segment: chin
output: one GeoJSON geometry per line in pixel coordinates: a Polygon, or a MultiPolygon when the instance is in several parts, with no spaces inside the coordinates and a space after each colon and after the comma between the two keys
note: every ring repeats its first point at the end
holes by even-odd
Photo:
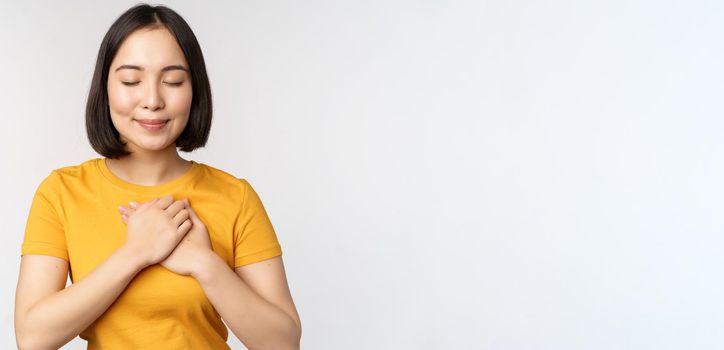
{"type": "Polygon", "coordinates": [[[158,151],[163,150],[169,147],[169,144],[163,143],[164,144],[154,143],[148,143],[138,142],[140,143],[135,143],[136,148],[140,150],[149,151],[158,151]]]}

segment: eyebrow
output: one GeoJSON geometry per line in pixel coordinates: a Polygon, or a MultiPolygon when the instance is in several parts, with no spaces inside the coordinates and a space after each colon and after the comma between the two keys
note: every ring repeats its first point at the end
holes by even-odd
{"type": "MultiPolygon", "coordinates": [[[[171,65],[165,67],[161,69],[161,72],[164,72],[172,70],[182,70],[188,73],[189,72],[188,68],[185,67],[181,65],[171,65]]],[[[136,65],[125,64],[120,66],[114,70],[116,72],[122,69],[132,69],[142,71],[144,70],[144,68],[137,65],[136,65]]]]}

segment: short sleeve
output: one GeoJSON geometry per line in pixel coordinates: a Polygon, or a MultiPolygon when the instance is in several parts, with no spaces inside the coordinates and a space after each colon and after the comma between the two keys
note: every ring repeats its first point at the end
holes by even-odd
{"type": "Polygon", "coordinates": [[[27,254],[37,254],[48,255],[58,257],[68,261],[68,253],[63,225],[56,208],[60,205],[59,200],[59,185],[61,184],[58,173],[54,171],[40,183],[35,192],[27,219],[21,251],[21,256],[27,254]]]}
{"type": "Polygon", "coordinates": [[[242,187],[242,202],[240,211],[235,228],[234,237],[234,267],[238,267],[282,255],[282,251],[274,229],[259,196],[246,179],[239,179],[242,187]]]}

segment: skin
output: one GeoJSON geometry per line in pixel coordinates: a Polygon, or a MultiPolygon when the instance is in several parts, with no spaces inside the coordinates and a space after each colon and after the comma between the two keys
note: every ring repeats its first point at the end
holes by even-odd
{"type": "MultiPolygon", "coordinates": [[[[182,132],[188,122],[193,94],[190,75],[184,54],[169,31],[164,29],[141,29],[128,36],[117,52],[111,64],[107,87],[111,120],[126,148],[131,154],[120,159],[108,159],[109,170],[119,177],[129,182],[150,186],[164,183],[184,174],[191,167],[191,162],[181,158],[177,150],[175,141],[182,132]],[[150,131],[139,125],[139,119],[169,120],[162,129],[150,131]],[[164,71],[165,66],[172,68],[164,71]]],[[[184,275],[190,275],[192,268],[190,264],[199,249],[212,249],[204,225],[198,220],[174,251],[160,264],[172,271],[184,275]]],[[[186,200],[185,209],[192,211],[186,200]]]]}
{"type": "Polygon", "coordinates": [[[175,141],[184,129],[188,121],[193,93],[188,66],[184,55],[171,33],[165,29],[141,29],[128,36],[117,52],[111,64],[107,86],[111,119],[114,126],[119,133],[121,141],[126,143],[126,148],[131,154],[120,159],[108,159],[107,166],[117,176],[129,182],[149,186],[161,184],[184,174],[191,166],[191,162],[179,157],[175,141]],[[153,131],[146,130],[138,123],[138,119],[168,119],[169,121],[161,130],[153,131]],[[163,72],[164,67],[172,67],[163,72]]]}
{"type": "MultiPolygon", "coordinates": [[[[201,270],[197,258],[203,254],[213,253],[212,247],[206,227],[193,210],[189,204],[188,199],[183,199],[184,208],[188,211],[191,227],[185,235],[167,258],[159,263],[171,271],[181,275],[192,276],[195,272],[201,270]]],[[[130,223],[128,217],[133,215],[136,211],[143,212],[153,203],[158,200],[141,203],[140,205],[135,202],[131,202],[131,208],[123,206],[119,207],[123,222],[127,224],[130,223]]]]}
{"type": "MultiPolygon", "coordinates": [[[[178,68],[161,73],[162,68],[168,66],[187,66],[182,52],[169,32],[165,30],[154,30],[140,33],[127,43],[127,49],[119,51],[111,66],[115,67],[140,60],[153,69],[141,71],[134,69],[121,69],[108,79],[109,101],[113,123],[127,142],[127,147],[134,153],[118,162],[119,174],[125,174],[134,182],[150,182],[174,171],[172,166],[179,160],[174,141],[183,130],[187,122],[192,94],[189,73],[178,68]],[[169,124],[161,130],[150,132],[140,127],[135,118],[170,119],[169,124]],[[144,80],[160,85],[153,87],[150,83],[142,87],[144,80]],[[141,81],[137,86],[126,85],[141,81]],[[182,82],[177,86],[168,84],[182,82]]],[[[192,226],[188,233],[162,265],[179,274],[190,275],[198,280],[210,300],[234,334],[249,348],[298,349],[301,335],[301,323],[290,294],[282,259],[278,257],[230,270],[220,258],[213,252],[205,226],[185,200],[192,226]]],[[[132,220],[137,207],[145,205],[133,202],[118,209],[125,223],[132,220]]],[[[180,166],[174,176],[181,176],[189,166],[180,166]]]]}
{"type": "MultiPolygon", "coordinates": [[[[187,199],[173,200],[170,195],[142,203],[133,202],[118,208],[120,217],[127,226],[127,242],[83,279],[65,287],[68,271],[68,262],[57,257],[29,254],[22,256],[15,305],[15,330],[18,349],[59,348],[75,337],[107,310],[138,272],[150,264],[159,263],[175,273],[196,278],[219,314],[235,335],[250,349],[299,349],[301,334],[301,323],[290,293],[281,256],[231,269],[212,249],[205,224],[198,217],[187,199]]],[[[119,48],[109,70],[108,90],[111,119],[131,154],[120,159],[106,159],[109,170],[127,182],[150,186],[166,183],[186,173],[192,164],[178,155],[175,141],[187,124],[193,93],[184,55],[171,33],[165,28],[149,30],[145,28],[131,33],[119,48]],[[138,125],[138,119],[169,119],[168,123],[159,131],[150,131],[138,125]],[[138,68],[121,68],[125,65],[132,65],[138,68]]]]}

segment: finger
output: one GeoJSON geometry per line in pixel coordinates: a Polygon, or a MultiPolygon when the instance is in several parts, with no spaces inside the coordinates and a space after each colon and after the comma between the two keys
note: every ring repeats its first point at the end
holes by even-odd
{"type": "Polygon", "coordinates": [[[173,217],[172,221],[175,226],[179,226],[185,221],[190,218],[189,217],[188,210],[184,209],[182,209],[173,217]]]}
{"type": "Polygon", "coordinates": [[[176,201],[175,201],[165,209],[165,211],[169,216],[170,217],[174,217],[180,211],[184,209],[184,204],[182,201],[178,200],[176,201]]]}
{"type": "Polygon", "coordinates": [[[120,206],[119,208],[119,212],[122,214],[124,214],[128,217],[132,216],[136,211],[135,209],[128,208],[124,206],[120,206]]]}
{"type": "Polygon", "coordinates": [[[136,210],[140,211],[145,209],[157,203],[160,198],[155,198],[151,200],[150,201],[142,203],[136,210]]]}
{"type": "Polygon", "coordinates": [[[128,223],[127,220],[128,222],[128,217],[126,215],[122,215],[121,217],[123,222],[126,224],[128,223]]]}
{"type": "Polygon", "coordinates": [[[174,203],[173,197],[170,195],[165,195],[167,196],[160,197],[153,205],[161,209],[165,209],[169,207],[170,205],[174,203]]]}
{"type": "MultiPolygon", "coordinates": [[[[198,217],[195,212],[191,207],[190,205],[187,205],[186,209],[189,211],[189,215],[192,221],[192,223],[197,223],[198,219],[199,221],[198,217]]],[[[188,200],[186,200],[186,203],[188,203],[188,200]]]]}
{"type": "Polygon", "coordinates": [[[130,201],[129,204],[131,208],[136,209],[138,207],[138,203],[134,201],[130,201]]]}
{"type": "Polygon", "coordinates": [[[181,235],[185,235],[189,230],[191,226],[191,224],[190,220],[187,219],[179,226],[177,232],[181,235]]]}

